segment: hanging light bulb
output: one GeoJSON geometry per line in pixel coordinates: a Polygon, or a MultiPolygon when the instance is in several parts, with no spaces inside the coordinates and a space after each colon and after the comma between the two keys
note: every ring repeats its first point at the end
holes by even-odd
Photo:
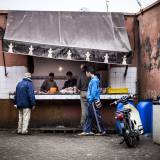
{"type": "Polygon", "coordinates": [[[63,67],[61,66],[59,66],[58,71],[61,72],[63,71],[63,67]]]}

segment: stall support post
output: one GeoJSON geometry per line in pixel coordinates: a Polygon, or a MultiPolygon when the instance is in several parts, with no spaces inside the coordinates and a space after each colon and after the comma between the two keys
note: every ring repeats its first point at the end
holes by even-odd
{"type": "Polygon", "coordinates": [[[4,69],[5,75],[7,78],[8,74],[6,68],[6,64],[4,52],[2,50],[3,59],[4,69]]]}
{"type": "Polygon", "coordinates": [[[124,77],[126,77],[128,70],[128,64],[125,68],[124,77]]]}

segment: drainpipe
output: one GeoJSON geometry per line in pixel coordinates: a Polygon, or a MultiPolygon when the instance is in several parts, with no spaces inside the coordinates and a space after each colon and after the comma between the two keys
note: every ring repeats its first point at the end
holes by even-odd
{"type": "Polygon", "coordinates": [[[141,89],[140,74],[140,69],[141,65],[140,67],[141,61],[141,53],[140,38],[140,32],[139,23],[138,16],[135,16],[134,21],[134,41],[135,47],[134,47],[137,57],[137,83],[136,87],[137,87],[138,100],[140,100],[142,94],[141,93],[141,89]]]}
{"type": "Polygon", "coordinates": [[[6,64],[4,52],[2,50],[3,60],[4,68],[5,76],[7,77],[8,74],[6,68],[6,64]]]}
{"type": "Polygon", "coordinates": [[[127,75],[128,69],[128,65],[126,65],[124,75],[124,79],[127,75]]]}
{"type": "MultiPolygon", "coordinates": [[[[6,63],[5,58],[4,52],[2,51],[3,60],[4,68],[5,76],[7,77],[6,63]]],[[[4,30],[1,26],[0,29],[0,39],[2,42],[2,48],[3,48],[3,40],[4,34],[4,30]]],[[[2,50],[3,50],[3,49],[2,49],[2,50]]]]}

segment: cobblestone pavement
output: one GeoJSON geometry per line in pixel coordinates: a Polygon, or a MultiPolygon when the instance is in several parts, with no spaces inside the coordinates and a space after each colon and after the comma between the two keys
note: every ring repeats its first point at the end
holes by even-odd
{"type": "Polygon", "coordinates": [[[115,135],[105,136],[80,137],[76,135],[70,134],[53,134],[49,133],[45,134],[35,134],[28,136],[20,136],[15,134],[8,131],[0,131],[0,160],[153,160],[160,160],[160,146],[153,143],[151,138],[146,137],[142,137],[139,145],[136,148],[128,149],[125,144],[121,145],[119,143],[121,138],[115,135]]]}

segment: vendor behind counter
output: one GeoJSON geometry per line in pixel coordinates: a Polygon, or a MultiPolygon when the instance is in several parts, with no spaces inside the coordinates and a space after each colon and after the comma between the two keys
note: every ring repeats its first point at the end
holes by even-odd
{"type": "Polygon", "coordinates": [[[40,91],[45,93],[49,93],[49,92],[51,88],[55,88],[56,91],[58,91],[58,87],[54,79],[54,73],[50,72],[52,73],[49,73],[49,78],[44,81],[41,87],[40,91]]]}
{"type": "Polygon", "coordinates": [[[73,77],[73,73],[70,71],[69,70],[66,74],[67,82],[66,80],[62,89],[68,88],[71,87],[75,87],[77,84],[77,79],[73,77]]]}

